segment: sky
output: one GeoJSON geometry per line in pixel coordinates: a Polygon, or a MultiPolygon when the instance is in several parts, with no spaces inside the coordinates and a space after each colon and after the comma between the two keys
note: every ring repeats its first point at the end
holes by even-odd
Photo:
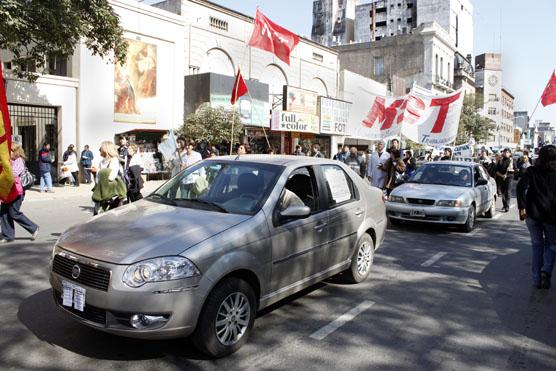
{"type": "MultiPolygon", "coordinates": [[[[556,0],[472,0],[474,7],[474,15],[475,55],[490,52],[502,53],[503,73],[503,86],[515,96],[514,111],[527,111],[531,114],[543,91],[552,72],[556,67],[556,23],[554,19],[556,12],[556,0]]],[[[310,38],[312,22],[312,0],[210,0],[213,2],[254,17],[257,5],[273,21],[299,34],[310,38]]],[[[547,107],[539,106],[532,120],[549,121],[556,126],[556,104],[547,107]]]]}

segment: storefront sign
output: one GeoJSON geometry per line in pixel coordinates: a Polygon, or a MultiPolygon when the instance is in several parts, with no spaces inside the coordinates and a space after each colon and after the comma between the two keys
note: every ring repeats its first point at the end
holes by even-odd
{"type": "Polygon", "coordinates": [[[296,88],[289,86],[284,86],[283,103],[283,110],[288,112],[303,113],[313,115],[317,115],[318,94],[315,92],[302,89],[296,88]]]}
{"type": "Polygon", "coordinates": [[[272,130],[278,131],[299,132],[319,133],[319,117],[315,115],[284,111],[279,111],[275,110],[272,114],[272,130]]]}
{"type": "Polygon", "coordinates": [[[345,136],[349,134],[347,132],[349,121],[349,116],[351,103],[339,100],[323,97],[319,97],[320,117],[320,131],[324,134],[341,135],[345,136]]]}
{"type": "MultiPolygon", "coordinates": [[[[252,99],[248,96],[242,96],[236,104],[241,116],[241,120],[244,125],[263,127],[269,127],[269,116],[270,108],[269,103],[256,99],[252,99]]],[[[219,95],[211,94],[210,99],[210,103],[212,107],[223,107],[228,109],[232,107],[230,103],[231,95],[219,95]]]]}

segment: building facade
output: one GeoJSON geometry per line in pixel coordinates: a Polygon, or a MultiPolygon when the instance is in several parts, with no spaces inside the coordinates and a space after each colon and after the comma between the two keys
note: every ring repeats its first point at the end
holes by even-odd
{"type": "Polygon", "coordinates": [[[493,53],[486,53],[475,57],[475,81],[477,94],[482,97],[483,102],[483,106],[481,110],[482,115],[492,120],[496,126],[485,145],[497,148],[515,148],[516,144],[514,140],[513,119],[513,98],[503,87],[503,82],[502,61],[501,54],[493,53]],[[507,117],[511,112],[511,117],[507,117]]]}
{"type": "Polygon", "coordinates": [[[424,23],[436,22],[447,31],[450,36],[452,44],[459,53],[464,56],[474,56],[473,43],[474,39],[473,16],[473,7],[470,0],[417,0],[416,8],[417,25],[424,23]]]}
{"type": "Polygon", "coordinates": [[[447,32],[435,23],[420,25],[413,33],[384,38],[373,42],[347,45],[334,47],[339,53],[340,69],[345,69],[385,84],[392,90],[392,83],[395,77],[403,79],[405,89],[404,94],[415,84],[439,94],[454,92],[454,60],[455,50],[450,41],[447,32]]]}
{"type": "Polygon", "coordinates": [[[311,39],[320,44],[330,46],[346,44],[354,41],[354,24],[356,0],[315,0],[313,3],[313,24],[311,34],[311,39]]]}
{"type": "Polygon", "coordinates": [[[385,37],[410,33],[412,29],[417,28],[417,22],[415,0],[376,0],[369,2],[360,4],[355,6],[355,29],[354,40],[357,44],[379,40],[385,37]]]}

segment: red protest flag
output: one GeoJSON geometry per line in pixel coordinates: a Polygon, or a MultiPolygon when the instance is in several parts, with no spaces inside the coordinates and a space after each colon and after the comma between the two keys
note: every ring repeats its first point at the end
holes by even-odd
{"type": "Polygon", "coordinates": [[[555,103],[556,103],[556,74],[553,70],[553,72],[549,81],[542,95],[541,100],[542,105],[545,106],[555,103]]]}
{"type": "Polygon", "coordinates": [[[299,42],[299,37],[294,33],[276,24],[269,19],[258,9],[257,10],[254,29],[251,38],[249,42],[249,46],[259,48],[273,53],[281,60],[290,65],[290,54],[291,52],[299,42]]]}
{"type": "Polygon", "coordinates": [[[232,92],[231,99],[231,104],[234,105],[241,96],[245,95],[248,91],[248,90],[247,86],[239,69],[238,67],[238,72],[235,79],[232,92]]]}
{"type": "Polygon", "coordinates": [[[12,202],[19,196],[17,191],[10,161],[11,155],[11,124],[9,116],[4,81],[2,71],[2,63],[0,63],[0,201],[8,203],[12,202]]]}

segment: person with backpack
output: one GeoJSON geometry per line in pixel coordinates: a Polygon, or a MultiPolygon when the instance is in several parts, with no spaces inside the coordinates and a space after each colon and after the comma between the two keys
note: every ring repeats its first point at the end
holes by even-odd
{"type": "Polygon", "coordinates": [[[20,209],[25,197],[25,190],[22,185],[20,177],[25,171],[25,154],[23,148],[18,145],[13,145],[12,148],[10,161],[18,195],[16,199],[8,203],[2,202],[0,206],[0,221],[2,232],[2,239],[0,239],[0,243],[6,243],[13,242],[15,238],[15,227],[14,222],[16,222],[31,234],[31,240],[34,241],[37,237],[39,230],[39,226],[32,221],[20,211],[20,209]]]}

